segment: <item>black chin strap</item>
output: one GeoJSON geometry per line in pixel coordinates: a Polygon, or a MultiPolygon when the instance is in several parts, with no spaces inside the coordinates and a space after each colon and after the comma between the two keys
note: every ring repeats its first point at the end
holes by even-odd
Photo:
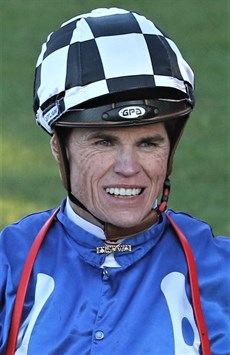
{"type": "Polygon", "coordinates": [[[166,210],[167,206],[167,202],[169,197],[170,187],[170,181],[168,177],[165,180],[164,185],[163,192],[160,205],[156,209],[152,209],[148,215],[137,225],[133,227],[127,228],[123,228],[113,225],[109,223],[106,223],[93,215],[70,191],[69,196],[70,201],[78,207],[89,215],[89,219],[98,222],[100,227],[104,229],[105,235],[107,240],[111,240],[111,241],[120,239],[124,239],[132,236],[142,232],[146,230],[151,227],[155,223],[156,223],[160,216],[162,212],[166,210]]]}
{"type": "Polygon", "coordinates": [[[169,177],[166,177],[166,178],[164,182],[163,191],[161,199],[161,202],[159,206],[158,207],[158,213],[160,214],[164,212],[167,208],[168,198],[169,200],[170,189],[170,185],[171,185],[169,177]]]}

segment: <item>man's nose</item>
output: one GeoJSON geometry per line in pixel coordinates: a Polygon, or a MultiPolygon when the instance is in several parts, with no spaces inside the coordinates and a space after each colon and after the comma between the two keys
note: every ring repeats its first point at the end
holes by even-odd
{"type": "Polygon", "coordinates": [[[140,171],[140,166],[137,154],[134,149],[127,147],[128,148],[124,148],[120,149],[117,155],[115,163],[114,168],[115,173],[118,174],[125,176],[130,176],[138,174],[140,171]]]}

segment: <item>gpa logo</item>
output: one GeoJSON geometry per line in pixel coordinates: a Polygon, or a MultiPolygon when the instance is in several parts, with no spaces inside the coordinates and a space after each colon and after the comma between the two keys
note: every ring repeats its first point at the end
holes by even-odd
{"type": "Polygon", "coordinates": [[[134,119],[144,115],[146,112],[146,111],[143,107],[137,106],[127,106],[129,107],[122,108],[118,113],[119,116],[123,118],[130,119],[134,119]]]}

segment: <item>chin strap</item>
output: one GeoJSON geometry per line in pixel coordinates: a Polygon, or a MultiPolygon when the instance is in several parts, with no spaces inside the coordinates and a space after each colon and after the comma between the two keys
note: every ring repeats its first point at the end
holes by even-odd
{"type": "Polygon", "coordinates": [[[141,221],[141,223],[136,226],[128,228],[123,228],[115,226],[111,224],[107,223],[104,224],[104,230],[106,238],[106,240],[113,241],[128,238],[146,230],[152,226],[154,224],[155,224],[159,217],[159,216],[156,210],[152,209],[145,219],[141,221]]]}
{"type": "MultiPolygon", "coordinates": [[[[118,227],[109,223],[105,223],[91,214],[89,210],[71,193],[69,193],[69,198],[77,207],[85,211],[83,212],[88,214],[88,219],[92,221],[92,223],[96,223],[104,229],[105,237],[106,235],[106,240],[113,241],[128,238],[141,232],[143,232],[149,228],[158,221],[160,216],[166,209],[170,191],[170,181],[168,177],[165,180],[164,185],[163,192],[160,205],[156,209],[152,209],[148,215],[137,225],[133,227],[127,228],[118,227]]],[[[78,212],[81,216],[81,212],[79,209],[78,212]]]]}
{"type": "Polygon", "coordinates": [[[164,212],[167,208],[168,198],[169,200],[170,186],[170,181],[169,177],[166,177],[164,184],[162,198],[161,197],[161,202],[158,208],[158,213],[160,214],[164,212]]]}
{"type": "MultiPolygon", "coordinates": [[[[86,208],[82,208],[80,205],[75,203],[76,208],[75,209],[77,214],[81,216],[81,217],[98,226],[105,231],[104,232],[107,241],[116,241],[120,239],[125,239],[144,231],[149,228],[154,224],[156,223],[159,218],[159,212],[153,208],[150,212],[141,223],[135,226],[127,228],[119,227],[109,223],[106,223],[97,218],[90,213],[86,208]]],[[[72,198],[71,201],[73,202],[72,198]]]]}
{"type": "Polygon", "coordinates": [[[146,230],[156,223],[162,213],[166,210],[169,197],[170,189],[170,181],[168,177],[165,180],[164,185],[163,192],[160,205],[155,209],[152,209],[150,212],[141,223],[134,227],[128,228],[120,228],[108,223],[104,224],[104,229],[106,237],[106,239],[111,240],[111,241],[130,237],[146,230]]]}
{"type": "Polygon", "coordinates": [[[76,208],[76,212],[85,219],[86,219],[92,223],[97,225],[104,230],[106,240],[113,241],[128,238],[139,233],[144,231],[149,228],[155,223],[156,223],[159,217],[159,213],[158,209],[152,209],[150,212],[138,225],[128,228],[119,227],[112,224],[103,222],[103,221],[91,214],[91,213],[71,192],[69,195],[69,199],[75,204],[76,208]]]}

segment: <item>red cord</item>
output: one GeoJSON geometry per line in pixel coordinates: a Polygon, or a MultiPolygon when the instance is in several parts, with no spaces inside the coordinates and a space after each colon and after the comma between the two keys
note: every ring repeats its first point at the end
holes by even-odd
{"type": "Polygon", "coordinates": [[[184,251],[186,258],[188,267],[190,282],[191,292],[194,312],[197,325],[200,337],[201,343],[202,355],[211,355],[210,344],[208,336],[208,332],[206,326],[202,310],[200,299],[200,293],[198,283],[198,278],[195,261],[193,255],[192,251],[188,242],[186,238],[183,233],[177,225],[167,213],[166,216],[177,235],[180,241],[184,251]]]}
{"type": "Polygon", "coordinates": [[[51,216],[46,222],[41,229],[35,239],[31,248],[24,266],[18,288],[12,316],[11,324],[6,355],[14,355],[20,326],[25,298],[31,274],[35,260],[41,245],[55,217],[59,210],[59,207],[51,216]]]}

